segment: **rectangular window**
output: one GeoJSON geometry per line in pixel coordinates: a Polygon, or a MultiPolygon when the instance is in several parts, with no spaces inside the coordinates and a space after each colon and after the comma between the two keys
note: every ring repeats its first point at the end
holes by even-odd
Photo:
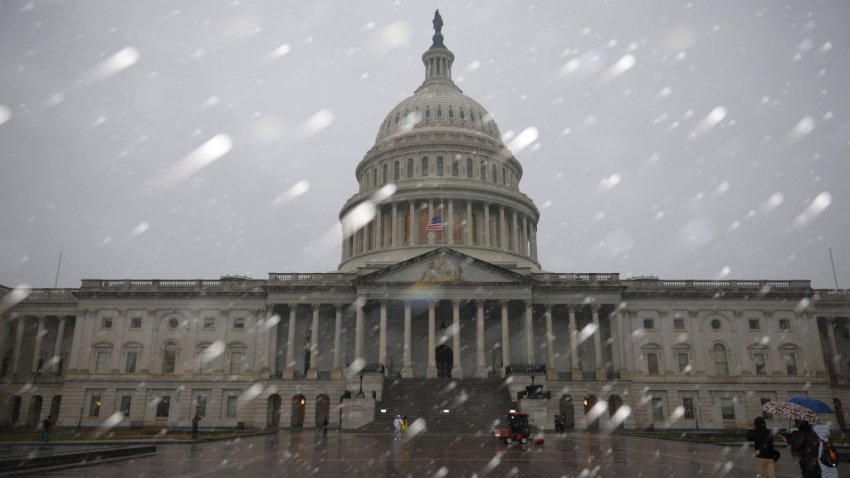
{"type": "Polygon", "coordinates": [[[245,319],[243,318],[235,318],[233,324],[233,329],[236,330],[240,330],[244,329],[245,323],[245,319]]]}
{"type": "Polygon", "coordinates": [[[734,403],[732,398],[722,397],[720,401],[722,420],[735,420],[735,416],[734,403]]]}
{"type": "Polygon", "coordinates": [[[683,318],[674,318],[673,323],[675,331],[676,330],[684,330],[685,328],[685,322],[683,318]]]}
{"type": "Polygon", "coordinates": [[[683,414],[684,419],[688,419],[691,420],[695,419],[695,415],[694,402],[692,397],[682,397],[682,405],[684,409],[684,416],[683,414]]]}
{"type": "Polygon", "coordinates": [[[651,375],[658,375],[659,371],[658,362],[658,357],[657,353],[653,352],[647,352],[646,354],[648,374],[651,375]]]}
{"type": "Polygon", "coordinates": [[[126,352],[125,373],[136,373],[136,364],[138,355],[138,351],[134,350],[130,350],[126,352]]]}
{"type": "Polygon", "coordinates": [[[203,325],[203,329],[206,330],[213,330],[215,329],[215,325],[216,319],[214,318],[209,318],[209,317],[204,319],[203,325]]]}
{"type": "Polygon", "coordinates": [[[159,402],[157,403],[156,410],[156,417],[161,418],[168,417],[170,409],[170,396],[166,395],[161,397],[159,402]]]}
{"type": "Polygon", "coordinates": [[[244,353],[241,351],[232,351],[230,357],[230,374],[238,374],[242,373],[242,366],[244,353]]]}
{"type": "Polygon", "coordinates": [[[408,158],[407,163],[407,171],[406,171],[408,179],[413,178],[414,172],[413,174],[414,168],[413,158],[408,158]]]}
{"type": "Polygon", "coordinates": [[[480,164],[480,170],[479,179],[483,181],[486,181],[486,175],[487,177],[486,168],[486,163],[482,161],[480,164]]]}
{"type": "Polygon", "coordinates": [[[195,414],[203,418],[205,415],[207,404],[207,399],[205,395],[200,395],[196,397],[195,414]]]}
{"type": "MultiPolygon", "coordinates": [[[[761,399],[760,397],[760,404],[762,408],[765,404],[766,404],[772,400],[769,398],[762,397],[761,399]]],[[[774,416],[770,413],[765,411],[762,411],[762,417],[765,419],[772,419],[773,417],[774,416]]]]}
{"type": "Polygon", "coordinates": [[[766,375],[766,358],[764,353],[755,353],[753,356],[754,365],[755,367],[755,371],[757,375],[766,375]]]}
{"type": "Polygon", "coordinates": [[[233,418],[237,417],[237,408],[238,396],[228,396],[226,402],[226,418],[233,418]]]}
{"type": "Polygon", "coordinates": [[[796,355],[792,352],[787,352],[783,354],[786,367],[787,375],[797,375],[796,355]]]}
{"type": "Polygon", "coordinates": [[[106,318],[102,318],[101,327],[103,329],[111,329],[112,327],[112,318],[104,317],[106,318]]]}
{"type": "Polygon", "coordinates": [[[686,352],[677,352],[677,359],[679,371],[683,373],[690,373],[689,354],[686,352]]]}
{"type": "Polygon", "coordinates": [[[455,158],[452,163],[452,176],[457,177],[459,174],[459,161],[455,158]]]}
{"type": "Polygon", "coordinates": [[[140,329],[142,324],[142,319],[138,317],[133,317],[135,318],[131,318],[130,324],[130,328],[133,329],[140,329]]]}
{"type": "Polygon", "coordinates": [[[790,320],[786,319],[780,319],[779,322],[779,326],[780,330],[790,330],[790,320]]]}
{"type": "Polygon", "coordinates": [[[444,161],[442,156],[438,156],[437,159],[437,176],[443,176],[444,174],[444,161]]]}
{"type": "Polygon", "coordinates": [[[400,179],[400,162],[395,160],[394,165],[394,170],[393,172],[394,180],[397,181],[400,179]]]}
{"type": "Polygon", "coordinates": [[[644,320],[643,318],[643,328],[649,330],[655,329],[654,328],[654,319],[649,318],[645,318],[644,320]]]}
{"type": "Polygon", "coordinates": [[[102,402],[102,396],[98,394],[90,396],[89,409],[89,417],[98,417],[100,413],[102,402]]]}
{"type": "Polygon", "coordinates": [[[427,177],[429,172],[429,161],[427,157],[422,157],[421,160],[421,164],[420,173],[422,177],[427,177]]]}
{"type": "Polygon", "coordinates": [[[120,403],[119,408],[124,417],[128,417],[130,416],[132,396],[128,395],[124,395],[120,397],[120,403]]]}
{"type": "Polygon", "coordinates": [[[466,164],[466,174],[467,178],[473,178],[473,172],[474,174],[473,168],[473,164],[472,159],[468,158],[467,157],[466,164]]]}
{"type": "Polygon", "coordinates": [[[653,397],[651,401],[652,410],[653,416],[654,421],[664,421],[664,416],[663,399],[659,397],[653,397]]]}
{"type": "Polygon", "coordinates": [[[95,373],[106,373],[107,369],[108,351],[96,351],[96,362],[95,373]]]}
{"type": "Polygon", "coordinates": [[[760,328],[760,323],[759,319],[749,319],[748,321],[749,329],[752,330],[759,330],[760,328]]]}

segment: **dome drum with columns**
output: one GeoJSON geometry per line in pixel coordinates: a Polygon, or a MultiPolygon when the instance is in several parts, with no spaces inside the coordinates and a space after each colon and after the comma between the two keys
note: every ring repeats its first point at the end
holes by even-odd
{"type": "Polygon", "coordinates": [[[485,108],[464,94],[450,78],[454,54],[444,46],[440,30],[435,33],[433,45],[421,56],[425,67],[425,80],[413,95],[395,106],[380,125],[375,144],[355,169],[360,191],[347,201],[340,213],[341,219],[363,203],[371,201],[380,189],[391,184],[396,190],[389,198],[380,200],[373,220],[343,240],[340,271],[391,264],[417,256],[438,247],[450,247],[476,258],[529,271],[540,271],[536,247],[536,230],[540,215],[532,200],[518,190],[523,168],[501,140],[498,126],[485,108]],[[437,218],[442,222],[443,231],[427,231],[429,222],[437,218]]]}

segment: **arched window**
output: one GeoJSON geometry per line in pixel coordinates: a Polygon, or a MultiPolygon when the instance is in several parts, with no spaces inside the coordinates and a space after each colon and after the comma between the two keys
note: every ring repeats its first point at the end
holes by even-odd
{"type": "Polygon", "coordinates": [[[437,108],[437,112],[436,114],[438,118],[441,118],[442,116],[442,111],[441,106],[438,105],[437,108]]]}
{"type": "Polygon", "coordinates": [[[393,175],[394,181],[398,181],[400,178],[400,162],[395,160],[394,164],[394,168],[393,175]]]}
{"type": "Polygon", "coordinates": [[[724,345],[718,343],[714,345],[713,349],[714,361],[715,365],[716,375],[721,376],[725,376],[729,375],[728,363],[727,360],[726,349],[724,345]]]}
{"type": "Polygon", "coordinates": [[[382,167],[382,184],[386,184],[388,181],[388,166],[385,162],[382,167]]]}
{"type": "Polygon", "coordinates": [[[470,119],[473,123],[475,121],[475,117],[474,112],[470,111],[470,119]]]}
{"type": "Polygon", "coordinates": [[[452,176],[456,178],[459,174],[459,160],[457,159],[453,159],[452,164],[452,176]]]}
{"type": "Polygon", "coordinates": [[[451,106],[449,106],[448,111],[448,116],[451,120],[454,117],[453,110],[451,106]]]}
{"type": "Polygon", "coordinates": [[[162,365],[162,373],[167,374],[171,374],[175,373],[175,369],[177,348],[176,344],[173,342],[167,342],[163,348],[162,365]]]}
{"type": "Polygon", "coordinates": [[[429,161],[428,157],[422,157],[421,160],[421,176],[423,177],[427,177],[429,172],[429,161]]]}
{"type": "Polygon", "coordinates": [[[463,109],[460,109],[459,112],[460,118],[461,120],[465,119],[465,114],[463,109]]]}
{"type": "Polygon", "coordinates": [[[210,344],[205,342],[198,345],[197,354],[198,361],[199,367],[198,371],[202,374],[207,374],[211,373],[212,369],[213,353],[209,350],[210,344]]]}
{"type": "Polygon", "coordinates": [[[425,118],[427,119],[431,117],[431,115],[430,106],[427,106],[425,112],[425,118]]]}
{"type": "Polygon", "coordinates": [[[473,178],[473,162],[471,158],[467,158],[466,161],[466,174],[467,178],[473,178]]]}
{"type": "Polygon", "coordinates": [[[414,174],[414,162],[412,158],[408,158],[407,162],[407,166],[406,177],[409,179],[413,178],[414,174]]]}
{"type": "Polygon", "coordinates": [[[491,176],[493,184],[497,183],[497,166],[494,164],[492,164],[491,167],[491,172],[492,176],[491,176]]]}
{"type": "Polygon", "coordinates": [[[438,156],[437,159],[437,176],[443,176],[444,174],[444,160],[442,156],[438,156]]]}
{"type": "Polygon", "coordinates": [[[483,181],[486,181],[487,175],[487,167],[486,163],[482,161],[480,164],[480,170],[479,179],[483,181]]]}

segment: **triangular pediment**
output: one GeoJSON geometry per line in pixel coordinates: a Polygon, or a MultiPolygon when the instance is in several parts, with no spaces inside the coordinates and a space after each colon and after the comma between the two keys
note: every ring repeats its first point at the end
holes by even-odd
{"type": "Polygon", "coordinates": [[[440,248],[421,255],[368,274],[356,279],[360,283],[520,283],[525,284],[534,280],[529,277],[448,248],[440,248]]]}

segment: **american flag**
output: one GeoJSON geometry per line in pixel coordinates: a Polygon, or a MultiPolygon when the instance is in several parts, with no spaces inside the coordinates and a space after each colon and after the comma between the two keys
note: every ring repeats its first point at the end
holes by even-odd
{"type": "Polygon", "coordinates": [[[438,232],[444,230],[444,226],[441,219],[441,216],[438,215],[429,220],[425,228],[425,232],[438,232]]]}

